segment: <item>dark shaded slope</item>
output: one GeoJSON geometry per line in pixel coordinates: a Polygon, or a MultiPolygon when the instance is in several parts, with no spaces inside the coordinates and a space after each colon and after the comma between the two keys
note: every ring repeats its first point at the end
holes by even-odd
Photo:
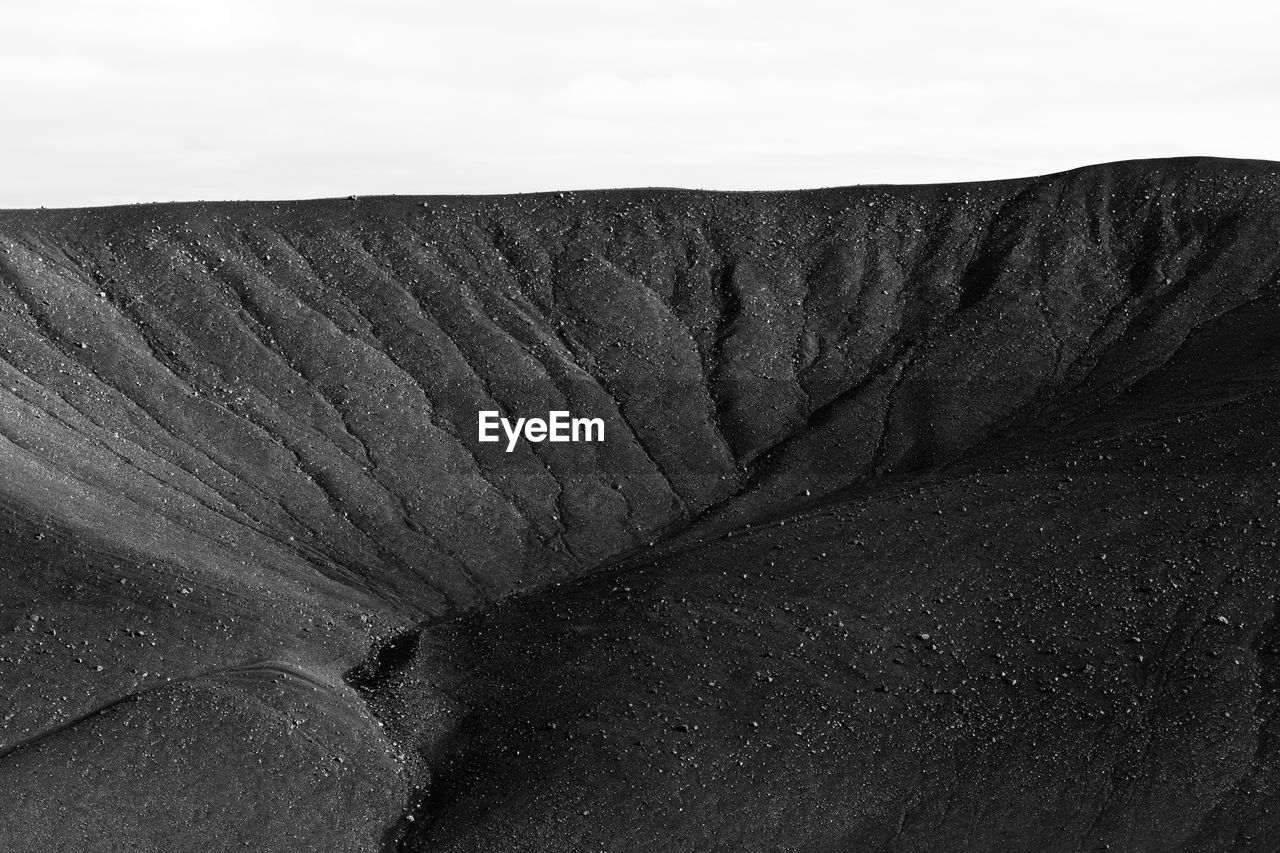
{"type": "MultiPolygon", "coordinates": [[[[783,516],[837,493],[840,518],[875,501],[915,519],[909,494],[881,484],[1017,440],[1040,473],[986,490],[987,503],[1048,493],[1046,445],[1120,427],[1122,412],[1192,408],[1217,393],[1205,361],[1230,352],[1237,399],[1270,386],[1263,335],[1280,260],[1277,164],[1199,159],[1116,164],[1040,178],[984,184],[747,194],[654,190],[524,196],[190,205],[0,213],[0,690],[13,697],[0,712],[0,785],[15,792],[57,765],[78,778],[112,779],[119,754],[100,749],[130,727],[156,725],[160,769],[170,741],[207,756],[240,755],[234,731],[268,744],[296,701],[332,735],[312,756],[359,756],[359,798],[337,781],[294,771],[314,758],[269,749],[205,789],[206,819],[255,849],[363,849],[396,821],[390,804],[412,784],[431,785],[431,832],[450,843],[514,832],[534,811],[472,792],[507,759],[479,717],[520,729],[523,711],[487,706],[483,685],[449,700],[432,680],[396,687],[430,648],[484,682],[514,678],[511,696],[588,696],[593,678],[609,686],[614,659],[563,649],[532,662],[553,684],[526,683],[513,648],[556,649],[556,604],[528,604],[421,639],[408,632],[362,684],[396,737],[388,742],[340,679],[379,640],[420,622],[438,622],[606,565],[651,564],[696,608],[703,578],[749,575],[725,588],[755,617],[795,595],[853,607],[819,549],[778,539],[769,572],[732,572],[745,557],[713,546],[666,564],[660,557],[754,519],[783,516]],[[477,409],[531,416],[562,408],[607,420],[604,445],[521,445],[514,454],[474,440],[477,409]],[[238,831],[238,804],[248,790],[290,809],[309,799],[362,813],[341,841],[319,816],[238,831]],[[251,679],[225,692],[216,676],[255,661],[322,691],[318,700],[251,679]],[[446,785],[431,783],[436,746],[424,765],[398,761],[426,740],[454,756],[446,785]],[[203,696],[171,722],[172,680],[203,696]],[[493,638],[483,664],[470,660],[471,630],[493,638]]],[[[50,770],[0,836],[25,840],[42,815],[48,828],[27,849],[80,848],[85,833],[58,835],[74,784],[50,770]]],[[[868,745],[867,786],[896,776],[922,727],[861,721],[868,745]]],[[[967,515],[904,540],[882,583],[909,597],[923,581],[902,567],[928,562],[967,515]]],[[[1165,470],[1166,477],[1202,476],[1228,495],[1245,474],[1223,461],[1206,421],[1183,438],[1207,468],[1165,470]]],[[[1031,597],[1050,571],[1014,537],[1003,567],[1014,595],[1031,597]]],[[[744,637],[725,648],[689,644],[678,653],[711,659],[772,652],[777,637],[744,637]]],[[[743,844],[784,846],[789,818],[767,810],[743,844]]],[[[1131,454],[1100,473],[1117,502],[1143,461],[1131,454]]],[[[1267,409],[1253,409],[1223,458],[1264,432],[1267,409]]],[[[668,640],[624,619],[620,624],[659,660],[668,640]]],[[[864,701],[838,680],[823,687],[827,708],[864,701]]],[[[818,760],[794,765],[820,785],[843,777],[818,760]]],[[[613,597],[604,578],[556,595],[613,597]]],[[[743,803],[768,800],[768,758],[743,803]]],[[[850,805],[841,825],[875,827],[879,818],[850,805]]],[[[1066,589],[1058,606],[1072,616],[1094,605],[1066,589]]],[[[956,654],[967,667],[988,641],[975,635],[956,654]]],[[[575,616],[572,637],[590,638],[598,617],[575,616]]],[[[1189,520],[1217,510],[1203,497],[1184,508],[1189,520]]],[[[960,596],[955,606],[982,615],[990,602],[960,596]]],[[[134,777],[134,800],[166,796],[134,777]]],[[[775,721],[803,717],[804,707],[783,703],[775,721]]],[[[1114,532],[1138,550],[1148,529],[1114,532]]],[[[788,800],[791,816],[826,794],[788,800]]],[[[845,519],[821,534],[845,543],[845,519]]],[[[671,679],[698,663],[661,664],[671,679]]],[[[684,848],[722,843],[693,832],[684,848]]],[[[1094,524],[1082,494],[1079,526],[1094,524]]],[[[802,659],[797,678],[818,677],[802,659]]]]}
{"type": "Polygon", "coordinates": [[[369,696],[400,740],[420,745],[430,789],[400,826],[399,850],[1202,851],[1272,851],[1280,844],[1277,609],[1279,512],[1280,304],[1270,298],[1205,331],[1203,345],[1225,358],[1213,367],[1195,346],[1121,402],[1055,439],[1038,438],[952,468],[891,479],[871,490],[833,496],[808,510],[427,632],[410,658],[380,667],[369,696]]]}

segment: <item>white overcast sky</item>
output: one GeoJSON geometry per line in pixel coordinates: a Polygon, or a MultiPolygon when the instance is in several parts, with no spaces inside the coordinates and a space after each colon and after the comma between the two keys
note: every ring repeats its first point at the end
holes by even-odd
{"type": "Polygon", "coordinates": [[[482,193],[621,186],[675,186],[756,189],[1013,177],[1122,158],[1197,154],[1280,159],[1280,4],[1262,0],[1201,2],[874,2],[683,0],[457,0],[453,3],[398,0],[41,0],[0,6],[0,207],[61,206],[183,199],[295,198],[355,194],[482,193]]]}

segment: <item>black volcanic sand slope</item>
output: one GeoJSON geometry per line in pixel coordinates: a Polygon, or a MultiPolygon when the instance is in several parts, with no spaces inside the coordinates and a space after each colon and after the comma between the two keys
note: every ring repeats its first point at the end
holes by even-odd
{"type": "Polygon", "coordinates": [[[1109,164],[1041,178],[978,184],[739,194],[662,190],[482,197],[189,205],[0,213],[0,831],[0,848],[20,850],[923,850],[1272,850],[1280,848],[1277,594],[1280,164],[1200,159],[1109,164]],[[535,417],[557,408],[606,421],[604,443],[500,445],[475,441],[478,409],[535,417]]]}

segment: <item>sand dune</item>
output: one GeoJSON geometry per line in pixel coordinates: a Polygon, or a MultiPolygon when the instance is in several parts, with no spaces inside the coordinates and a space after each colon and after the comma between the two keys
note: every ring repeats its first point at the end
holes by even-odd
{"type": "Polygon", "coordinates": [[[1276,462],[1280,164],[1200,158],[1108,164],[1045,177],[986,183],[769,193],[638,190],[528,195],[160,205],[0,214],[0,689],[0,847],[25,850],[1097,850],[1273,850],[1280,845],[1275,752],[1276,462]],[[604,421],[603,443],[482,443],[476,435],[479,410],[529,417],[560,409],[604,421]]]}

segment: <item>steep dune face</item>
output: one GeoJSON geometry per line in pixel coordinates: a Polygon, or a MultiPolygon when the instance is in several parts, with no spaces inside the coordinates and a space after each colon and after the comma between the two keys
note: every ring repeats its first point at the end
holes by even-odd
{"type": "MultiPolygon", "coordinates": [[[[943,460],[1068,394],[1089,405],[1122,389],[1166,359],[1192,328],[1256,294],[1276,270],[1274,172],[1269,164],[1179,161],[1115,166],[1001,184],[736,195],[654,191],[475,199],[182,206],[6,215],[3,220],[6,364],[14,380],[4,428],[11,441],[85,488],[130,501],[202,538],[226,529],[242,552],[292,578],[320,574],[440,613],[500,597],[519,585],[574,573],[727,501],[746,480],[763,489],[837,485],[864,474],[943,460]],[[608,443],[590,448],[522,444],[514,454],[476,441],[476,412],[484,407],[520,414],[563,408],[606,419],[608,443]]],[[[38,477],[14,473],[9,488],[38,477]]]]}
{"type": "MultiPolygon", "coordinates": [[[[741,525],[791,514],[828,494],[855,501],[889,479],[1002,450],[1016,433],[1029,454],[1140,409],[1148,420],[1216,393],[1208,361],[1222,357],[1250,393],[1271,380],[1261,335],[1280,267],[1280,165],[1200,159],[1117,164],[1000,183],[745,194],[652,190],[485,197],[182,205],[0,214],[0,685],[22,699],[0,712],[0,784],[22,786],[45,751],[89,749],[83,726],[111,728],[122,698],[168,715],[173,680],[200,694],[192,718],[222,713],[224,672],[263,661],[281,684],[237,685],[249,706],[240,723],[188,731],[192,750],[233,751],[236,726],[267,729],[296,717],[314,688],[335,756],[356,755],[381,792],[351,808],[365,817],[341,844],[366,850],[399,816],[377,812],[436,776],[434,761],[479,767],[468,742],[506,749],[476,734],[468,699],[440,700],[439,683],[508,677],[507,646],[533,641],[499,632],[492,663],[476,664],[456,626],[410,641],[410,626],[445,620],[609,566],[666,565],[674,589],[697,574],[672,554],[690,546],[718,572],[740,558],[695,544],[741,525]],[[554,409],[605,421],[604,443],[479,443],[477,411],[539,417],[554,409]],[[366,665],[361,697],[341,678],[392,633],[407,650],[366,665]],[[452,675],[424,677],[417,647],[458,661],[452,675]]],[[[517,816],[470,836],[455,815],[485,820],[460,781],[433,793],[444,819],[430,822],[435,844],[497,837],[517,816]]],[[[798,543],[781,543],[769,581],[742,583],[758,605],[789,595],[786,578],[816,557],[798,543]]],[[[292,773],[300,758],[273,753],[259,788],[285,799],[335,790],[292,773]]],[[[24,822],[67,806],[55,797],[30,807],[24,822]]],[[[255,837],[261,849],[296,849],[276,835],[255,837]]],[[[529,617],[518,631],[549,631],[545,616],[529,617]]],[[[853,694],[831,686],[828,709],[853,694]]],[[[1028,590],[1044,578],[1012,574],[1028,590]]],[[[688,850],[718,844],[690,835],[688,850]]]]}

